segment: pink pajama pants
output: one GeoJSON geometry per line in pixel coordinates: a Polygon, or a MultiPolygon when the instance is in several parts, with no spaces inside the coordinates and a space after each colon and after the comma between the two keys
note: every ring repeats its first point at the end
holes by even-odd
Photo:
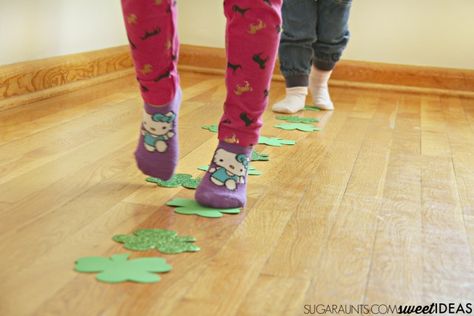
{"type": "MultiPolygon", "coordinates": [[[[223,5],[227,21],[226,34],[227,69],[226,76],[227,95],[224,106],[224,112],[219,125],[219,139],[244,146],[257,144],[262,121],[261,117],[268,102],[269,87],[274,67],[281,29],[281,8],[282,0],[226,0],[223,5]]],[[[179,79],[177,68],[179,45],[177,30],[177,17],[176,0],[122,0],[123,14],[138,80],[144,102],[154,105],[163,105],[170,102],[179,88],[179,79]]]]}

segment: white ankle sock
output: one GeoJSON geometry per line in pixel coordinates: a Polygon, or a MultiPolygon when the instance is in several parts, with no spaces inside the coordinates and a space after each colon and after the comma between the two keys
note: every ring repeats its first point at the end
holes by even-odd
{"type": "Polygon", "coordinates": [[[291,114],[303,110],[308,92],[308,87],[292,87],[290,88],[286,88],[286,98],[274,104],[272,108],[273,112],[286,113],[291,114]]]}
{"type": "Polygon", "coordinates": [[[313,100],[314,105],[319,108],[325,110],[333,110],[334,106],[329,94],[328,83],[330,77],[333,71],[326,71],[320,70],[312,66],[312,69],[309,80],[309,88],[311,92],[313,100]]]}

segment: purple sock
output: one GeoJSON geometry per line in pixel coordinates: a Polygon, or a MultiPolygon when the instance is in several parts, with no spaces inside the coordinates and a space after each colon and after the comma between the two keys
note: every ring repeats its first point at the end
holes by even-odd
{"type": "Polygon", "coordinates": [[[235,144],[231,144],[220,141],[208,170],[205,175],[195,193],[195,198],[197,202],[205,206],[216,208],[232,208],[243,207],[246,202],[247,173],[252,147],[243,147],[235,144]]]}
{"type": "Polygon", "coordinates": [[[152,106],[146,103],[144,106],[144,113],[139,141],[135,154],[137,166],[144,174],[164,180],[167,180],[171,178],[177,165],[179,148],[178,147],[178,114],[181,101],[181,89],[177,89],[174,99],[168,104],[161,106],[152,106]]]}

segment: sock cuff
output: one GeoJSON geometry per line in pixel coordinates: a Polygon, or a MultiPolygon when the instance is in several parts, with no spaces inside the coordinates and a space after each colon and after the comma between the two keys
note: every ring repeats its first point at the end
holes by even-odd
{"type": "Polygon", "coordinates": [[[313,68],[310,74],[310,77],[317,77],[321,76],[326,77],[330,77],[333,71],[332,69],[330,70],[324,70],[314,67],[313,68]]]}
{"type": "Polygon", "coordinates": [[[300,86],[296,87],[286,88],[286,93],[289,94],[300,94],[307,95],[308,93],[308,87],[304,86],[300,86]]]}
{"type": "Polygon", "coordinates": [[[228,143],[222,140],[219,140],[219,144],[217,148],[222,148],[227,151],[237,154],[243,154],[247,155],[247,156],[251,154],[252,148],[251,146],[243,146],[236,144],[228,143]]]}
{"type": "Polygon", "coordinates": [[[310,75],[310,83],[313,87],[316,86],[326,86],[332,74],[332,70],[326,71],[328,70],[323,70],[313,67],[313,68],[310,75]]]}

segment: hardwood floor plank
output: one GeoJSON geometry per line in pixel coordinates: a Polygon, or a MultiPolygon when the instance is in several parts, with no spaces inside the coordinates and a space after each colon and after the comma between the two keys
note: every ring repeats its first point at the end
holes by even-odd
{"type": "Polygon", "coordinates": [[[378,105],[371,115],[371,119],[361,145],[361,149],[356,158],[346,187],[339,205],[330,217],[327,235],[322,238],[320,256],[314,268],[309,270],[316,270],[305,299],[306,304],[362,304],[371,263],[370,259],[376,231],[377,218],[377,212],[381,202],[381,198],[393,130],[389,129],[391,113],[395,108],[378,97],[378,105]]]}
{"type": "Polygon", "coordinates": [[[423,286],[424,300],[428,302],[447,301],[447,300],[469,302],[474,298],[474,276],[472,256],[465,227],[461,205],[456,187],[453,165],[450,158],[424,157],[422,171],[422,213],[423,235],[423,286]]]}
{"type": "Polygon", "coordinates": [[[421,137],[421,151],[423,156],[437,156],[450,157],[452,154],[450,150],[449,139],[446,130],[446,123],[443,114],[443,110],[439,97],[431,96],[423,96],[421,99],[421,128],[422,132],[421,137]]]}
{"type": "Polygon", "coordinates": [[[131,117],[138,119],[138,112],[135,107],[131,107],[129,102],[123,102],[102,108],[105,111],[98,111],[91,115],[79,118],[68,123],[62,126],[63,132],[58,132],[58,128],[52,128],[36,133],[29,137],[15,140],[0,146],[0,150],[5,153],[0,162],[0,184],[5,183],[15,178],[25,174],[52,161],[57,160],[80,147],[117,130],[117,126],[122,126],[129,122],[131,117]]]}
{"type": "Polygon", "coordinates": [[[247,295],[236,314],[245,316],[250,315],[260,316],[261,315],[301,315],[304,311],[304,295],[309,285],[309,280],[294,278],[282,278],[261,274],[247,295]]]}
{"type": "Polygon", "coordinates": [[[378,211],[378,218],[369,274],[364,302],[370,304],[383,302],[389,304],[405,304],[409,302],[420,302],[422,297],[422,273],[421,190],[421,155],[420,106],[421,100],[416,96],[404,96],[399,104],[384,184],[382,204],[378,211]]]}
{"type": "MultiPolygon", "coordinates": [[[[358,150],[357,146],[349,147],[334,140],[334,143],[317,148],[318,155],[313,161],[313,168],[317,168],[306,180],[305,185],[306,189],[302,192],[303,198],[300,204],[296,206],[296,211],[272,255],[266,263],[263,273],[278,276],[293,276],[302,277],[315,267],[320,251],[321,244],[314,240],[321,240],[328,231],[331,224],[331,217],[345,190],[358,150]],[[280,263],[282,258],[288,258],[288,264],[282,267],[280,263]]],[[[337,139],[347,136],[345,130],[350,127],[362,126],[357,118],[356,121],[350,121],[343,125],[337,139]]]]}
{"type": "Polygon", "coordinates": [[[13,140],[20,139],[46,129],[53,128],[76,118],[93,113],[101,109],[100,105],[102,105],[109,100],[113,102],[118,100],[122,101],[127,96],[137,96],[135,88],[134,79],[130,77],[125,78],[105,83],[91,89],[85,89],[47,99],[30,104],[23,105],[4,111],[0,111],[0,127],[2,131],[0,138],[0,144],[8,143],[13,140]]]}

